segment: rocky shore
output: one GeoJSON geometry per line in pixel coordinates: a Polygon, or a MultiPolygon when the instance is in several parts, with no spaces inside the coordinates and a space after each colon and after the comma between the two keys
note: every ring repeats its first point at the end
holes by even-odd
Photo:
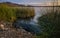
{"type": "MultiPolygon", "coordinates": [[[[0,28],[0,38],[35,38],[35,36],[29,32],[28,32],[21,28],[16,30],[14,27],[9,24],[7,25],[2,24],[4,27],[3,26],[4,30],[0,28]]],[[[1,28],[1,23],[0,26],[1,28]]]]}

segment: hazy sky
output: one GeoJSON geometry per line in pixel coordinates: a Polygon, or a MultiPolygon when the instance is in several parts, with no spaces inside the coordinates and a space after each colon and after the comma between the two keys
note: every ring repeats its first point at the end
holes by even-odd
{"type": "MultiPolygon", "coordinates": [[[[34,4],[45,3],[53,2],[54,0],[0,0],[0,2],[7,2],[5,1],[12,2],[22,4],[34,4]]],[[[56,1],[58,0],[55,0],[56,1]]],[[[59,0],[59,1],[60,1],[60,0],[59,0]]]]}
{"type": "Polygon", "coordinates": [[[1,2],[7,1],[19,3],[35,3],[46,2],[52,2],[54,0],[0,0],[0,2],[3,1],[1,2]]]}

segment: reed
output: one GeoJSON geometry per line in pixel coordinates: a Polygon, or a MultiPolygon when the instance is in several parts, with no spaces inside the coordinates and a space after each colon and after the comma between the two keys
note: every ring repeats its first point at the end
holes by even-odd
{"type": "Polygon", "coordinates": [[[34,8],[24,7],[17,7],[19,8],[15,7],[11,7],[7,5],[3,4],[1,4],[0,7],[0,20],[9,21],[13,21],[17,19],[18,17],[21,18],[31,17],[34,16],[34,8]]]}
{"type": "Polygon", "coordinates": [[[60,8],[58,6],[57,8],[59,8],[59,9],[55,9],[55,11],[52,9],[50,12],[48,11],[47,10],[47,14],[42,15],[38,20],[39,21],[38,24],[40,24],[42,31],[42,35],[36,37],[39,38],[37,37],[42,38],[52,38],[57,37],[60,32],[59,28],[60,30],[60,8]]]}

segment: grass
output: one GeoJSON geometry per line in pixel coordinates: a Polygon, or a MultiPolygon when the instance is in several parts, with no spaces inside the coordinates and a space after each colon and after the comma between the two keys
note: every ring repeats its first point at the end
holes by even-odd
{"type": "Polygon", "coordinates": [[[11,21],[12,22],[17,19],[17,17],[21,18],[19,17],[24,18],[34,16],[34,8],[24,7],[26,8],[22,7],[17,8],[15,7],[11,7],[5,4],[1,4],[0,7],[0,22],[1,20],[4,21],[11,21]]]}
{"type": "Polygon", "coordinates": [[[9,7],[6,5],[2,4],[1,6],[0,4],[0,20],[5,21],[10,21],[14,19],[12,18],[16,19],[15,11],[16,10],[9,7]]]}
{"type": "Polygon", "coordinates": [[[27,7],[19,7],[21,8],[17,9],[16,13],[17,15],[15,16],[22,18],[31,17],[35,15],[34,12],[34,8],[29,7],[31,8],[27,7]]]}
{"type": "MultiPolygon", "coordinates": [[[[60,29],[59,31],[60,27],[60,9],[53,9],[55,10],[54,12],[52,8],[51,12],[47,11],[47,14],[41,16],[38,20],[39,21],[38,24],[40,24],[42,31],[42,35],[36,37],[39,38],[55,38],[56,36],[56,38],[59,37],[60,37],[59,35],[60,33],[60,29]]],[[[59,7],[58,6],[58,8],[59,8],[59,7]]]]}

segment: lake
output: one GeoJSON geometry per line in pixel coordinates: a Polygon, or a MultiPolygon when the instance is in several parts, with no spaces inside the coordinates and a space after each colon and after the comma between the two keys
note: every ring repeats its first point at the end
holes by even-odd
{"type": "Polygon", "coordinates": [[[36,24],[38,23],[38,18],[45,14],[49,12],[52,12],[50,11],[54,9],[54,11],[58,8],[60,7],[53,7],[55,8],[51,7],[33,7],[35,11],[35,16],[32,18],[24,19],[20,19],[20,22],[23,22],[23,25],[25,23],[36,24]]]}
{"type": "Polygon", "coordinates": [[[51,7],[33,7],[35,11],[35,16],[33,18],[21,19],[16,20],[15,24],[17,28],[21,27],[26,30],[30,32],[39,33],[41,32],[40,25],[38,23],[38,18],[47,13],[53,11],[57,10],[58,7],[53,7],[55,8],[51,7]]]}

